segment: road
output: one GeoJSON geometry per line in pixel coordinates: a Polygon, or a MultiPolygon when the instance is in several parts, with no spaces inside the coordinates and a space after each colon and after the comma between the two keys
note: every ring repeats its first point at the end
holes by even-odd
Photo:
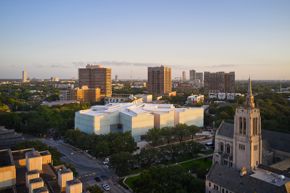
{"type": "Polygon", "coordinates": [[[50,139],[42,139],[42,142],[52,147],[56,148],[59,152],[63,154],[62,161],[72,164],[75,168],[79,175],[79,179],[83,182],[85,188],[87,187],[98,184],[101,188],[101,184],[105,183],[110,184],[111,190],[106,192],[117,193],[130,193],[130,191],[123,188],[118,182],[118,176],[111,170],[104,165],[103,165],[101,161],[96,159],[85,152],[74,147],[61,141],[57,141],[50,139]],[[101,180],[100,182],[96,182],[95,177],[99,177],[101,180]]]}

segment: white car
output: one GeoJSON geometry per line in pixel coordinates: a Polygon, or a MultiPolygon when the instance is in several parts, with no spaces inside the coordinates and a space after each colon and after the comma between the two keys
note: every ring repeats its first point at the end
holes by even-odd
{"type": "Polygon", "coordinates": [[[105,165],[109,164],[109,160],[110,162],[109,158],[105,158],[105,160],[103,162],[104,166],[105,165]]]}
{"type": "Polygon", "coordinates": [[[109,191],[110,190],[110,186],[107,184],[102,184],[102,186],[105,191],[109,191]]]}

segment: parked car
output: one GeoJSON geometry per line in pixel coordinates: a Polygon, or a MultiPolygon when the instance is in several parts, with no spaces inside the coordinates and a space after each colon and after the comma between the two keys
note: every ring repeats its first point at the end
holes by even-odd
{"type": "Polygon", "coordinates": [[[110,190],[110,186],[107,184],[102,184],[102,186],[105,191],[109,191],[110,190]]]}

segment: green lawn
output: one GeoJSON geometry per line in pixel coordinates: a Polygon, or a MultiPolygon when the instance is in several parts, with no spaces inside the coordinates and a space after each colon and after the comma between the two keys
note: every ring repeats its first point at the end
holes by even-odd
{"type": "Polygon", "coordinates": [[[123,182],[132,189],[134,181],[135,181],[140,177],[138,174],[137,176],[133,176],[128,178],[123,182]]]}
{"type": "Polygon", "coordinates": [[[179,163],[179,165],[181,165],[184,169],[189,170],[195,168],[200,168],[206,170],[211,167],[212,161],[210,160],[205,158],[203,159],[193,160],[189,160],[179,163]]]}

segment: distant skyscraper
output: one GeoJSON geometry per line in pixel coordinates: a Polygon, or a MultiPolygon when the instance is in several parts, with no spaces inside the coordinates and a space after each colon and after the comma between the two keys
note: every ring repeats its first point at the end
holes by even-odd
{"type": "Polygon", "coordinates": [[[195,79],[200,81],[200,83],[203,83],[203,72],[196,72],[195,75],[195,79]]]}
{"type": "Polygon", "coordinates": [[[99,65],[91,65],[89,64],[85,67],[87,68],[79,68],[79,87],[82,88],[83,86],[87,86],[87,87],[92,89],[99,88],[101,89],[101,95],[104,96],[111,96],[112,94],[112,87],[111,72],[111,68],[106,68],[102,67],[99,65]]]}
{"type": "Polygon", "coordinates": [[[118,79],[118,75],[115,75],[115,80],[117,83],[118,79]]]}
{"type": "Polygon", "coordinates": [[[195,70],[191,70],[189,71],[190,77],[190,81],[194,81],[196,78],[196,71],[195,70]]]}
{"type": "Polygon", "coordinates": [[[184,70],[182,73],[182,81],[186,81],[186,72],[184,70]]]}
{"type": "Polygon", "coordinates": [[[24,83],[28,81],[28,78],[27,73],[24,69],[22,72],[22,82],[24,83]]]}
{"type": "Polygon", "coordinates": [[[148,67],[148,91],[156,95],[160,95],[169,94],[171,91],[172,93],[172,85],[171,72],[171,68],[167,67],[163,66],[157,67],[148,67]]]}
{"type": "Polygon", "coordinates": [[[227,73],[223,72],[218,72],[214,73],[208,72],[204,72],[204,87],[205,91],[218,93],[216,92],[234,93],[235,91],[235,72],[231,72],[227,73]]]}

